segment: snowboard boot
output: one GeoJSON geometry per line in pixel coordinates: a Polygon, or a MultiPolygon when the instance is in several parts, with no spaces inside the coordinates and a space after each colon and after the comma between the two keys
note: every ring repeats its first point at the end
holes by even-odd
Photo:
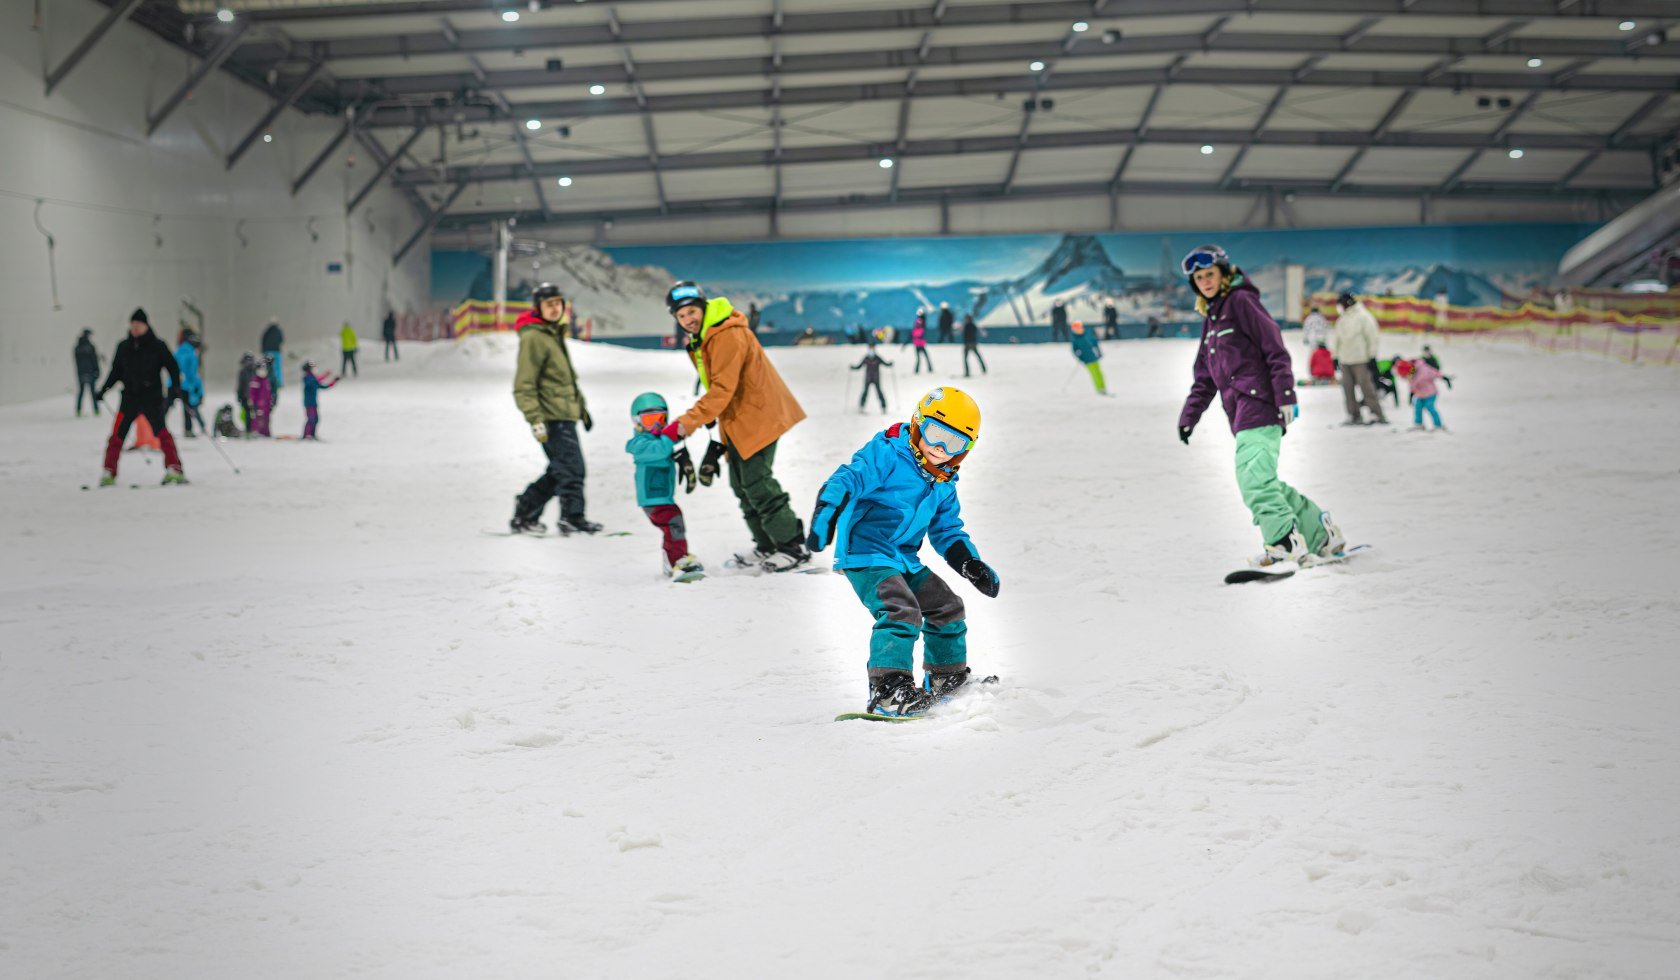
{"type": "Polygon", "coordinates": [[[167,469],[162,480],[162,485],[183,485],[188,482],[185,477],[181,469],[177,467],[172,467],[167,469]]]}
{"type": "Polygon", "coordinates": [[[1316,550],[1315,555],[1320,558],[1331,558],[1341,554],[1346,546],[1346,540],[1339,528],[1333,521],[1328,511],[1321,511],[1320,521],[1326,536],[1324,543],[1316,550]]]}
{"type": "Polygon", "coordinates": [[[116,482],[116,472],[109,470],[103,472],[98,485],[102,487],[114,486],[116,482]]]}
{"type": "Polygon", "coordinates": [[[869,699],[865,711],[869,713],[890,717],[908,717],[923,714],[937,701],[936,697],[917,688],[912,674],[901,671],[891,671],[871,678],[869,699]]]}
{"type": "Polygon", "coordinates": [[[546,533],[546,528],[544,524],[535,518],[522,517],[517,515],[509,521],[509,529],[511,533],[520,534],[542,535],[546,533]]]}
{"type": "Polygon", "coordinates": [[[971,668],[964,666],[957,670],[949,670],[935,671],[929,668],[924,675],[923,690],[931,695],[937,700],[942,701],[947,699],[970,682],[971,668]]]}
{"type": "Polygon", "coordinates": [[[1250,562],[1253,567],[1263,568],[1284,562],[1298,563],[1309,554],[1303,537],[1297,528],[1292,526],[1288,533],[1277,541],[1266,546],[1264,553],[1250,562]]]}
{"type": "Polygon", "coordinates": [[[782,546],[763,560],[760,566],[764,571],[777,573],[791,571],[809,563],[813,555],[805,546],[802,540],[797,539],[782,546]]]}
{"type": "Polygon", "coordinates": [[[562,536],[569,536],[575,533],[588,534],[592,535],[602,530],[602,525],[592,522],[580,516],[575,518],[562,518],[558,521],[556,526],[558,533],[562,536]]]}
{"type": "Polygon", "coordinates": [[[769,550],[761,549],[756,544],[747,548],[736,550],[726,562],[726,567],[745,568],[758,568],[775,553],[773,549],[769,550]]]}
{"type": "Polygon", "coordinates": [[[666,567],[667,574],[673,582],[684,583],[695,581],[704,577],[704,566],[693,554],[686,554],[666,567]]]}

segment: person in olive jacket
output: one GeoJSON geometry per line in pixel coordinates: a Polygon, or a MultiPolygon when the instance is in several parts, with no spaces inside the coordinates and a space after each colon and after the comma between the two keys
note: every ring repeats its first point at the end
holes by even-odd
{"type": "Polygon", "coordinates": [[[513,386],[514,400],[548,459],[547,469],[518,496],[509,529],[516,533],[544,533],[540,518],[549,500],[558,497],[561,515],[556,526],[560,534],[597,533],[602,526],[586,519],[584,490],[585,466],[576,426],[581,422],[586,432],[592,428],[592,421],[565,343],[570,328],[570,309],[558,286],[544,282],[532,292],[532,308],[515,321],[520,337],[517,369],[513,386]]]}
{"type": "Polygon", "coordinates": [[[186,482],[175,443],[165,425],[163,412],[171,399],[181,391],[181,375],[175,358],[164,341],[152,331],[146,313],[138,307],[131,316],[129,335],[116,348],[109,374],[97,393],[99,398],[119,383],[124,387],[113,427],[106,448],[101,486],[114,485],[123,443],[136,417],[144,416],[158,439],[165,458],[165,484],[186,482]],[[160,382],[160,373],[167,373],[170,383],[168,396],[160,382]]]}

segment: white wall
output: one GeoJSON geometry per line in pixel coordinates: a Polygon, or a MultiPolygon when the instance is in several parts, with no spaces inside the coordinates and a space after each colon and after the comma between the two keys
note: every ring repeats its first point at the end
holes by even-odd
{"type": "Polygon", "coordinates": [[[288,112],[274,125],[274,143],[257,143],[230,172],[224,157],[268,108],[266,97],[220,72],[212,73],[149,140],[145,135],[147,114],[166,99],[192,67],[192,58],[133,23],[118,24],[50,96],[44,95],[44,64],[57,65],[106,10],[91,0],[53,0],[42,5],[43,27],[33,31],[35,0],[0,0],[0,405],[74,391],[71,347],[84,325],[93,327],[102,353],[110,354],[135,306],[145,307],[156,330],[173,345],[185,296],[203,311],[212,403],[223,399],[216,383],[232,378],[240,352],[256,347],[260,331],[272,316],[282,324],[289,349],[336,333],[346,319],[375,339],[387,304],[400,311],[425,308],[429,292],[429,248],[420,242],[397,268],[390,257],[420,222],[411,205],[387,186],[373,193],[348,220],[344,207],[374,168],[364,151],[347,140],[295,199],[290,192],[293,180],[336,131],[338,120],[288,112]],[[41,223],[54,235],[59,305],[55,310],[45,240],[33,220],[39,198],[41,223]],[[343,262],[343,274],[327,274],[329,261],[343,262]]]}

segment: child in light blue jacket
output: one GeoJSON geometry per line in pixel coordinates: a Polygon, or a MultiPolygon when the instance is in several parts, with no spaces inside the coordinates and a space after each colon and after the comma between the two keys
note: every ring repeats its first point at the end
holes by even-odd
{"type": "Polygon", "coordinates": [[[943,386],[923,396],[910,423],[897,423],[874,437],[827,480],[820,491],[806,547],[817,553],[834,544],[834,569],[843,572],[874,620],[868,667],[870,691],[866,712],[894,717],[920,714],[969,681],[964,603],[943,580],[920,562],[919,551],[926,537],[954,570],[988,598],[998,595],[999,577],[979,556],[963,526],[956,487],[957,470],[978,437],[980,413],[972,397],[957,389],[943,386]],[[912,671],[916,637],[923,638],[924,685],[918,690],[912,671]]]}
{"type": "Polygon", "coordinates": [[[663,566],[666,574],[675,582],[691,582],[703,578],[703,564],[688,551],[684,518],[673,497],[679,476],[684,483],[686,493],[693,493],[697,475],[685,446],[680,448],[659,433],[668,423],[668,406],[662,396],[649,391],[638,396],[632,403],[633,435],[624,447],[634,460],[638,504],[663,536],[663,566]]]}

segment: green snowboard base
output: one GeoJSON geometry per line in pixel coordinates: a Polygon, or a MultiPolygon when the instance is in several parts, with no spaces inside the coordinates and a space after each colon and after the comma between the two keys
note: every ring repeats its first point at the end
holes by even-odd
{"type": "Polygon", "coordinates": [[[927,719],[928,715],[900,716],[890,716],[867,712],[847,712],[836,716],[834,721],[861,720],[894,723],[918,721],[927,719]]]}

